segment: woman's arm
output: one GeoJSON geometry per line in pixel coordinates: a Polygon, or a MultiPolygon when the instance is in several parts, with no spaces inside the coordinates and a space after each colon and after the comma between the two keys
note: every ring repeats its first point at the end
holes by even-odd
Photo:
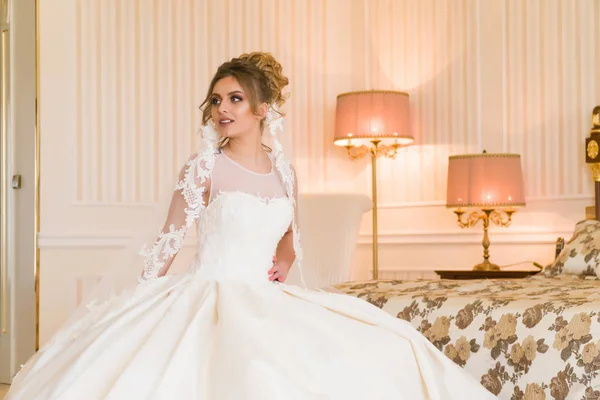
{"type": "Polygon", "coordinates": [[[176,256],[182,247],[187,231],[199,217],[201,211],[204,207],[206,194],[208,193],[209,179],[202,173],[205,166],[200,156],[196,155],[190,158],[180,172],[175,190],[173,194],[164,226],[151,247],[143,250],[141,254],[145,256],[144,267],[139,280],[144,281],[154,279],[165,275],[171,266],[176,256]]]}
{"type": "MultiPolygon", "coordinates": [[[[288,229],[278,244],[273,266],[269,272],[269,280],[274,281],[285,282],[290,269],[296,257],[294,246],[294,235],[291,223],[288,229]]],[[[294,213],[294,217],[296,225],[298,224],[298,187],[295,170],[292,167],[292,171],[294,179],[294,198],[295,202],[294,213]]]]}
{"type": "Polygon", "coordinates": [[[293,246],[293,232],[290,225],[290,227],[278,244],[274,261],[274,267],[278,272],[277,276],[272,275],[270,280],[277,280],[281,282],[285,281],[288,273],[295,259],[295,252],[293,246]]]}

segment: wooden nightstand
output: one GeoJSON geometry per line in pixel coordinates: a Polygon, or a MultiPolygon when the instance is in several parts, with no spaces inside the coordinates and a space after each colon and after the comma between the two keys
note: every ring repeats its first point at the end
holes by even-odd
{"type": "Polygon", "coordinates": [[[436,274],[442,279],[464,280],[471,279],[519,279],[534,275],[542,271],[530,270],[518,270],[512,271],[508,270],[502,271],[485,271],[463,270],[435,270],[436,274]]]}
{"type": "MultiPolygon", "coordinates": [[[[543,270],[512,270],[490,271],[478,271],[465,269],[463,270],[435,270],[434,272],[442,279],[462,280],[475,279],[520,279],[540,273],[543,270]]],[[[565,242],[564,238],[560,237],[556,239],[554,259],[557,258],[565,246],[565,242]]],[[[536,264],[540,269],[543,266],[536,264]]]]}

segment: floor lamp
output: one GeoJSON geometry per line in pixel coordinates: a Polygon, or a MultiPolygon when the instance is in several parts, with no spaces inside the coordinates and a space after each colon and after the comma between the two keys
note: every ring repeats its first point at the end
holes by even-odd
{"type": "Polygon", "coordinates": [[[378,279],[377,185],[377,157],[382,156],[394,159],[400,147],[408,145],[415,141],[411,134],[409,100],[409,95],[405,92],[376,90],[341,93],[337,97],[334,144],[346,147],[349,155],[353,159],[359,158],[369,153],[371,154],[372,170],[372,193],[373,209],[372,214],[373,268],[372,279],[378,279]]]}

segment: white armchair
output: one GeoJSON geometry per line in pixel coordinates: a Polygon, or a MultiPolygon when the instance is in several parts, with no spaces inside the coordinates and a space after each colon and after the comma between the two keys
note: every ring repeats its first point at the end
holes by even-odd
{"type": "MultiPolygon", "coordinates": [[[[353,257],[355,253],[360,224],[363,214],[372,209],[372,201],[368,196],[357,194],[333,193],[299,193],[299,228],[304,255],[303,264],[303,272],[306,284],[312,288],[320,288],[351,280],[353,257]]],[[[288,277],[288,283],[297,285],[301,284],[297,268],[292,268],[288,277]]]]}

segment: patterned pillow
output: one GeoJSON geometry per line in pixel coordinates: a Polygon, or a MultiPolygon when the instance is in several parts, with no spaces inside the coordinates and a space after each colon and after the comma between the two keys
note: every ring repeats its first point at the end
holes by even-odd
{"type": "Polygon", "coordinates": [[[564,274],[584,276],[600,276],[600,221],[590,220],[586,220],[577,222],[573,235],[553,263],[547,266],[544,271],[544,275],[548,277],[564,274]]]}

